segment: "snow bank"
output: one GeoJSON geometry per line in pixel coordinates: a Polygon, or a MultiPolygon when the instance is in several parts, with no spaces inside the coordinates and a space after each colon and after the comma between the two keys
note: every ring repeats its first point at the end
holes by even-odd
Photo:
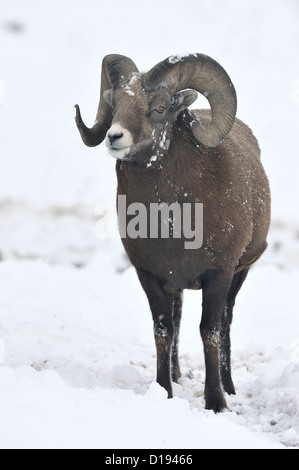
{"type": "Polygon", "coordinates": [[[167,400],[165,392],[156,384],[151,384],[146,395],[139,395],[127,390],[78,389],[67,386],[56,372],[50,371],[39,373],[29,368],[1,371],[1,379],[5,380],[7,391],[14,403],[14,408],[8,413],[4,411],[3,416],[5,424],[9,419],[10,425],[6,427],[2,442],[7,448],[56,448],[87,448],[120,449],[133,448],[170,448],[179,449],[202,448],[243,448],[246,441],[249,448],[279,448],[280,446],[253,433],[229,420],[224,416],[217,417],[206,412],[191,411],[187,401],[180,399],[167,400]]]}
{"type": "MultiPolygon", "coordinates": [[[[277,276],[277,268],[261,266],[253,271],[245,293],[246,305],[238,305],[233,334],[233,343],[238,346],[233,355],[233,366],[237,393],[236,397],[228,397],[229,411],[218,417],[204,409],[204,369],[202,347],[198,329],[200,306],[200,293],[186,293],[181,338],[181,352],[182,378],[179,384],[174,384],[174,401],[167,400],[165,391],[155,384],[155,354],[151,319],[147,302],[132,267],[120,273],[117,264],[104,249],[96,252],[92,262],[80,269],[63,264],[51,265],[41,260],[37,261],[13,259],[0,263],[0,325],[0,334],[5,346],[5,364],[0,367],[2,432],[0,445],[5,448],[61,448],[65,447],[104,448],[278,448],[282,445],[299,446],[298,412],[299,372],[296,351],[297,324],[292,315],[292,298],[285,311],[285,323],[275,323],[275,312],[272,305],[263,311],[255,305],[254,294],[261,279],[272,279],[274,291],[287,288],[291,275],[277,276]],[[256,323],[262,314],[270,332],[263,324],[253,343],[249,342],[256,331],[256,323]]],[[[121,249],[116,240],[114,250],[121,249]]],[[[294,282],[299,280],[296,274],[294,282]]]]}

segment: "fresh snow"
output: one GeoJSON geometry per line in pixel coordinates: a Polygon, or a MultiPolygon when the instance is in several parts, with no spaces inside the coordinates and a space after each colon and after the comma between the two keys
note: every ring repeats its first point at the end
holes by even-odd
{"type": "Polygon", "coordinates": [[[168,62],[171,64],[175,64],[179,62],[184,60],[186,58],[190,56],[195,56],[196,58],[197,54],[195,53],[186,53],[182,54],[182,53],[180,54],[176,54],[170,57],[169,56],[168,62]]]}
{"type": "Polygon", "coordinates": [[[0,160],[0,449],[71,448],[127,449],[132,448],[213,449],[217,448],[284,449],[299,448],[299,325],[297,288],[299,284],[298,159],[298,63],[292,59],[297,55],[298,33],[298,4],[290,0],[253,0],[244,4],[235,0],[192,1],[194,12],[183,35],[175,35],[173,26],[178,20],[176,2],[153,0],[146,16],[148,24],[155,25],[155,34],[148,34],[144,22],[145,3],[117,0],[117,14],[113,18],[113,32],[109,23],[110,7],[90,0],[88,10],[84,1],[2,0],[0,23],[0,125],[1,129],[0,160]],[[199,329],[201,302],[201,292],[185,292],[180,348],[182,376],[179,384],[174,384],[174,399],[168,401],[165,391],[155,381],[155,349],[151,316],[147,300],[113,227],[107,240],[102,238],[104,214],[114,222],[116,182],[114,162],[103,145],[94,149],[83,146],[75,126],[73,105],[78,102],[87,125],[93,122],[98,103],[101,59],[107,54],[116,52],[131,57],[143,71],[181,49],[209,54],[226,68],[238,92],[238,116],[248,122],[259,139],[263,161],[271,182],[273,202],[273,216],[267,252],[253,268],[237,299],[232,334],[232,366],[237,395],[226,399],[230,409],[218,415],[204,409],[204,361],[199,329]],[[159,7],[160,16],[169,20],[157,29],[155,7],[159,7]],[[126,14],[134,7],[134,18],[126,14]]]}
{"type": "MultiPolygon", "coordinates": [[[[186,292],[181,335],[181,353],[182,377],[179,385],[174,384],[174,400],[167,400],[166,392],[155,383],[155,352],[150,311],[134,270],[127,262],[118,239],[101,240],[95,237],[93,215],[84,218],[85,210],[74,208],[72,213],[57,214],[50,207],[48,214],[43,213],[37,223],[34,208],[27,207],[27,225],[16,226],[16,217],[24,221],[24,206],[15,204],[6,215],[1,231],[6,234],[7,243],[0,266],[0,334],[4,347],[4,364],[0,366],[1,420],[0,446],[4,448],[132,448],[274,448],[299,446],[299,354],[297,302],[298,268],[287,269],[283,246],[273,254],[269,252],[252,271],[238,299],[232,333],[233,347],[233,366],[237,395],[227,399],[230,410],[218,416],[204,409],[204,367],[202,347],[198,327],[200,316],[201,294],[197,292],[186,292]],[[65,236],[66,227],[70,228],[71,240],[65,236]]],[[[274,246],[277,229],[274,225],[271,242],[274,246]]],[[[293,231],[285,226],[284,239],[293,231]]],[[[298,241],[293,240],[294,250],[298,249],[298,241]]]]}

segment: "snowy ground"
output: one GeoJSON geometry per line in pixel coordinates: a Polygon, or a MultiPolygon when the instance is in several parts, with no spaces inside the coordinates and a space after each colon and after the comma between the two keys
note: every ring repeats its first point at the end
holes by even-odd
{"type": "MultiPolygon", "coordinates": [[[[269,252],[253,270],[239,298],[233,332],[233,367],[238,395],[228,398],[230,410],[219,417],[203,409],[204,369],[202,347],[198,329],[201,302],[200,293],[186,293],[181,339],[182,380],[174,388],[176,399],[168,401],[165,392],[155,382],[155,360],[151,318],[148,306],[133,269],[128,267],[119,240],[100,240],[94,236],[95,219],[87,216],[82,207],[59,213],[54,210],[37,214],[33,207],[13,206],[7,202],[2,208],[5,222],[1,227],[7,241],[0,266],[0,286],[1,337],[5,346],[5,362],[0,369],[1,385],[1,447],[21,447],[180,448],[276,448],[280,446],[299,446],[299,354],[297,302],[298,268],[285,269],[290,252],[282,247],[278,249],[276,238],[291,239],[292,227],[274,227],[269,252]],[[22,244],[16,234],[21,228],[24,236],[22,244]]],[[[299,240],[294,236],[288,246],[298,260],[299,240]]]]}
{"type": "Polygon", "coordinates": [[[169,24],[162,28],[151,11],[146,16],[148,34],[144,38],[145,2],[120,2],[115,16],[97,0],[69,1],[1,0],[0,23],[0,125],[1,130],[0,153],[0,374],[0,448],[186,448],[299,448],[299,324],[297,287],[299,283],[299,223],[297,218],[298,184],[298,97],[299,68],[292,59],[298,47],[298,5],[295,1],[255,0],[245,4],[236,0],[189,1],[193,8],[184,35],[169,40],[172,25],[182,20],[176,11],[181,2],[159,2],[161,16],[168,14],[169,24]],[[227,399],[230,410],[217,416],[204,409],[204,369],[202,347],[199,332],[201,293],[186,292],[181,337],[182,379],[174,388],[175,399],[167,400],[165,392],[155,382],[155,352],[150,311],[133,269],[128,265],[118,238],[105,240],[97,238],[95,208],[100,204],[114,204],[116,182],[113,163],[103,147],[92,150],[82,146],[73,123],[73,105],[78,101],[92,123],[98,100],[99,62],[106,53],[116,52],[131,56],[143,70],[169,55],[186,51],[206,52],[224,64],[233,77],[239,96],[239,116],[251,124],[260,140],[264,163],[270,178],[273,197],[273,216],[268,251],[252,270],[238,298],[232,334],[234,379],[238,395],[227,399]],[[257,106],[262,107],[257,116],[253,108],[257,106]],[[210,35],[218,30],[218,38],[210,35]]]}

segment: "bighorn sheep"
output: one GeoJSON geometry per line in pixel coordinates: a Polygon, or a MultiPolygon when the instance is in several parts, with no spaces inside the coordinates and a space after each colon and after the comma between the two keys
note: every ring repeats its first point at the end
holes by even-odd
{"type": "MultiPolygon", "coordinates": [[[[202,317],[200,329],[204,347],[206,370],[205,399],[207,408],[219,412],[227,406],[222,389],[229,394],[236,394],[231,375],[230,329],[235,298],[247,275],[249,268],[265,250],[270,218],[270,192],[267,178],[261,163],[258,143],[251,131],[243,122],[236,118],[236,94],[233,84],[224,69],[214,59],[202,54],[192,54],[184,56],[172,56],[159,63],[146,73],[140,73],[132,60],[122,55],[109,55],[103,58],[100,101],[94,126],[89,129],[83,122],[78,104],[76,107],[76,123],[84,143],[88,146],[97,146],[105,139],[110,154],[117,159],[118,195],[126,195],[126,208],[136,201],[149,208],[152,203],[180,203],[178,205],[203,203],[203,243],[199,249],[186,249],[184,244],[187,238],[183,232],[180,237],[127,237],[122,239],[127,255],[136,269],[141,284],[148,298],[154,322],[154,331],[157,354],[157,382],[167,390],[168,398],[172,397],[171,379],[177,383],[180,376],[178,353],[178,342],[182,305],[182,293],[184,289],[203,289],[202,317]],[[211,111],[186,109],[196,100],[198,91],[209,100],[211,111]]],[[[191,216],[192,227],[196,223],[194,211],[191,216]]]]}

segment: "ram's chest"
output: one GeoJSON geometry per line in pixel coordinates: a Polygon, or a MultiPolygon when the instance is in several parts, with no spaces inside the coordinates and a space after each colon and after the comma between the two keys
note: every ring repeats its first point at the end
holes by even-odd
{"type": "Polygon", "coordinates": [[[118,174],[118,193],[117,197],[118,215],[120,229],[133,239],[137,243],[139,238],[162,238],[169,238],[165,233],[169,230],[171,238],[175,220],[181,219],[183,205],[183,201],[187,202],[189,194],[186,189],[177,187],[172,181],[155,172],[148,172],[146,176],[142,172],[136,177],[134,173],[129,179],[119,171],[118,174]]]}
{"type": "Polygon", "coordinates": [[[182,169],[178,167],[175,169],[169,165],[162,165],[157,162],[155,166],[150,166],[147,168],[134,168],[120,164],[117,165],[118,188],[118,194],[125,194],[129,204],[139,202],[149,207],[151,203],[164,203],[171,204],[177,202],[181,204],[188,201],[191,202],[194,197],[194,184],[191,177],[188,177],[188,171],[186,167],[182,169]]]}
{"type": "Polygon", "coordinates": [[[251,214],[246,209],[245,199],[235,191],[228,179],[227,186],[219,180],[220,171],[207,170],[204,166],[200,167],[197,162],[187,163],[185,158],[185,166],[180,172],[178,164],[158,169],[137,170],[126,165],[118,165],[117,171],[118,181],[118,207],[119,227],[124,246],[133,265],[149,270],[165,281],[167,285],[176,286],[182,281],[180,285],[189,286],[194,284],[194,280],[208,269],[223,268],[230,264],[234,267],[252,238],[251,214]],[[250,230],[242,231],[242,226],[248,226],[250,230]],[[235,252],[230,251],[233,245],[235,252]]]}
{"type": "Polygon", "coordinates": [[[198,261],[194,257],[195,249],[202,245],[202,229],[201,208],[196,212],[194,205],[195,196],[183,181],[179,186],[166,172],[158,171],[147,172],[145,178],[141,171],[138,178],[134,173],[128,178],[127,173],[118,168],[118,216],[120,232],[123,244],[133,265],[148,270],[164,281],[168,289],[179,289],[194,286],[194,279],[198,277],[198,261]]]}

